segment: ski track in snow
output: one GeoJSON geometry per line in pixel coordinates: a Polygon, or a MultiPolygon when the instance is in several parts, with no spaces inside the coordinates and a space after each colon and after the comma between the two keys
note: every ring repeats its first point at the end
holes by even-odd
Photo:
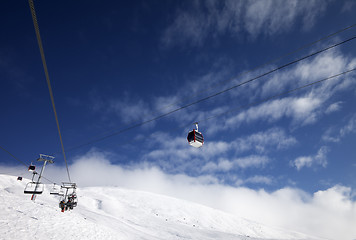
{"type": "Polygon", "coordinates": [[[116,239],[125,240],[138,239],[147,240],[160,239],[164,240],[187,239],[211,240],[216,239],[233,240],[310,239],[319,239],[298,233],[269,227],[201,205],[182,200],[150,193],[123,189],[114,187],[90,187],[77,190],[78,200],[78,206],[73,210],[62,213],[58,205],[60,198],[49,194],[51,186],[47,184],[43,195],[37,195],[36,202],[30,201],[31,195],[23,193],[23,189],[29,180],[17,181],[17,177],[0,174],[0,239],[72,239],[116,239]]]}

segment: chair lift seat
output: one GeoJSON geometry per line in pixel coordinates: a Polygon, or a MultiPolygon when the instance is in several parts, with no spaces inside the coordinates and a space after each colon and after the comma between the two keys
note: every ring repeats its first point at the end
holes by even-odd
{"type": "Polygon", "coordinates": [[[60,186],[55,184],[54,185],[51,190],[50,193],[52,195],[56,195],[63,196],[64,194],[64,193],[60,186]]]}
{"type": "Polygon", "coordinates": [[[27,183],[25,188],[24,191],[25,194],[42,194],[44,189],[44,184],[35,182],[30,182],[28,183],[27,183]]]}

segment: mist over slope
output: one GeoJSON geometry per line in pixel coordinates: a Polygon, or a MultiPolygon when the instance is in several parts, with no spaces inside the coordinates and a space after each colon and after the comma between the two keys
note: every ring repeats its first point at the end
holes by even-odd
{"type": "Polygon", "coordinates": [[[58,206],[59,198],[49,194],[51,186],[46,184],[44,194],[38,195],[35,202],[30,200],[30,195],[23,194],[23,190],[28,180],[17,181],[15,176],[0,175],[0,197],[1,201],[0,210],[0,239],[62,239],[66,238],[75,239],[250,239],[254,240],[273,239],[317,239],[302,234],[269,227],[204,206],[186,201],[146,192],[130,190],[114,187],[90,187],[78,189],[78,207],[71,211],[62,213],[58,206]]]}

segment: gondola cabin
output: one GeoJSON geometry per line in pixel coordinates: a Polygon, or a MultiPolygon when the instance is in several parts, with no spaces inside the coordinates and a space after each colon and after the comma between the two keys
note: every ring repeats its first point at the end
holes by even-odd
{"type": "Polygon", "coordinates": [[[28,171],[35,171],[35,165],[33,165],[31,164],[28,169],[28,171]]]}
{"type": "Polygon", "coordinates": [[[189,144],[194,147],[197,148],[202,147],[202,146],[204,143],[204,139],[202,133],[198,131],[198,124],[196,123],[197,130],[194,129],[188,133],[187,139],[189,144]]]}

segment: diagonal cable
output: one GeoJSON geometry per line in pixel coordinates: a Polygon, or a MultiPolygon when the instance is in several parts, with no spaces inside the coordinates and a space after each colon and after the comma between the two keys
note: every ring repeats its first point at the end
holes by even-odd
{"type": "Polygon", "coordinates": [[[272,73],[280,70],[294,64],[321,53],[331,49],[339,46],[355,39],[356,35],[352,37],[338,43],[332,45],[323,49],[317,51],[305,56],[278,67],[248,80],[213,94],[190,103],[168,112],[160,115],[151,119],[134,124],[128,127],[104,136],[73,147],[68,149],[67,151],[71,151],[94,143],[102,141],[106,139],[123,133],[130,130],[141,126],[157,120],[179,111],[194,105],[215,97],[232,90],[261,78],[272,73]]]}
{"type": "MultiPolygon", "coordinates": [[[[237,75],[236,76],[220,82],[215,85],[203,90],[192,96],[185,99],[192,100],[196,97],[208,92],[208,90],[210,90],[219,86],[227,83],[232,81],[233,80],[246,75],[258,69],[262,68],[278,61],[286,57],[301,51],[318,43],[330,38],[332,38],[336,36],[341,33],[356,27],[356,24],[353,24],[338,30],[326,36],[324,36],[319,39],[309,43],[305,44],[304,45],[285,54],[283,54],[273,59],[267,61],[261,64],[243,72],[237,75]]],[[[106,134],[110,134],[111,132],[120,131],[120,129],[113,129],[105,133],[92,138],[95,143],[95,139],[100,139],[102,135],[106,136],[106,134]]],[[[167,109],[176,104],[180,102],[180,100],[161,108],[159,111],[163,112],[163,110],[167,109]]],[[[67,149],[67,152],[71,150],[73,149],[67,149]]]]}
{"type": "MultiPolygon", "coordinates": [[[[15,156],[7,150],[1,146],[0,145],[0,149],[1,149],[11,156],[12,158],[16,160],[22,164],[27,168],[28,166],[26,163],[15,156]]],[[[43,178],[49,182],[51,183],[55,183],[54,182],[43,176],[41,177],[43,178]]]]}
{"type": "MultiPolygon", "coordinates": [[[[301,51],[320,42],[333,37],[337,36],[337,35],[354,27],[356,27],[356,24],[353,24],[349,26],[339,30],[333,33],[323,37],[315,41],[306,44],[300,47],[285,54],[279,56],[266,62],[259,65],[251,69],[242,72],[234,77],[228,79],[220,82],[215,85],[204,89],[192,96],[187,99],[192,99],[198,96],[200,96],[204,93],[206,93],[210,90],[217,87],[232,81],[233,80],[246,75],[256,70],[264,67],[274,63],[286,57],[301,51]]],[[[167,109],[177,104],[181,100],[179,100],[166,106],[161,109],[162,110],[167,109]]]]}
{"type": "MultiPolygon", "coordinates": [[[[242,110],[264,103],[282,96],[292,94],[303,89],[313,86],[332,79],[336,78],[354,71],[356,71],[356,67],[337,74],[327,77],[323,79],[306,84],[284,92],[281,92],[272,96],[250,103],[236,107],[225,112],[214,115],[212,115],[206,118],[202,119],[198,121],[199,123],[208,121],[211,119],[223,116],[224,115],[242,110]]],[[[184,128],[192,125],[195,121],[185,125],[173,128],[173,131],[177,130],[181,130],[181,128],[184,128]]],[[[124,145],[133,143],[137,141],[135,138],[131,140],[121,144],[115,145],[116,147],[118,146],[122,146],[124,145]]],[[[148,138],[154,135],[156,133],[151,133],[145,138],[148,138]]]]}
{"type": "MultiPolygon", "coordinates": [[[[225,115],[229,113],[235,112],[244,109],[272,100],[282,96],[290,94],[300,90],[323,82],[340,76],[343,75],[347,74],[356,70],[356,68],[354,68],[345,71],[341,73],[336,74],[314,82],[301,86],[298,87],[284,92],[268,97],[261,100],[257,101],[244,105],[238,107],[228,111],[218,114],[209,117],[201,120],[197,122],[202,122],[207,121],[211,119],[225,115]]],[[[188,124],[191,125],[192,123],[188,124]]]]}
{"type": "Polygon", "coordinates": [[[40,35],[39,28],[36,16],[35,8],[34,5],[33,0],[29,0],[29,3],[31,11],[32,18],[36,34],[38,44],[41,56],[43,66],[49,91],[50,96],[53,109],[57,126],[59,136],[62,150],[62,152],[65,162],[67,172],[68,176],[69,182],[71,182],[71,180],[65,152],[62,138],[59,124],[58,117],[55,105],[54,98],[52,90],[49,76],[45,57],[42,43],[40,35]]]}

